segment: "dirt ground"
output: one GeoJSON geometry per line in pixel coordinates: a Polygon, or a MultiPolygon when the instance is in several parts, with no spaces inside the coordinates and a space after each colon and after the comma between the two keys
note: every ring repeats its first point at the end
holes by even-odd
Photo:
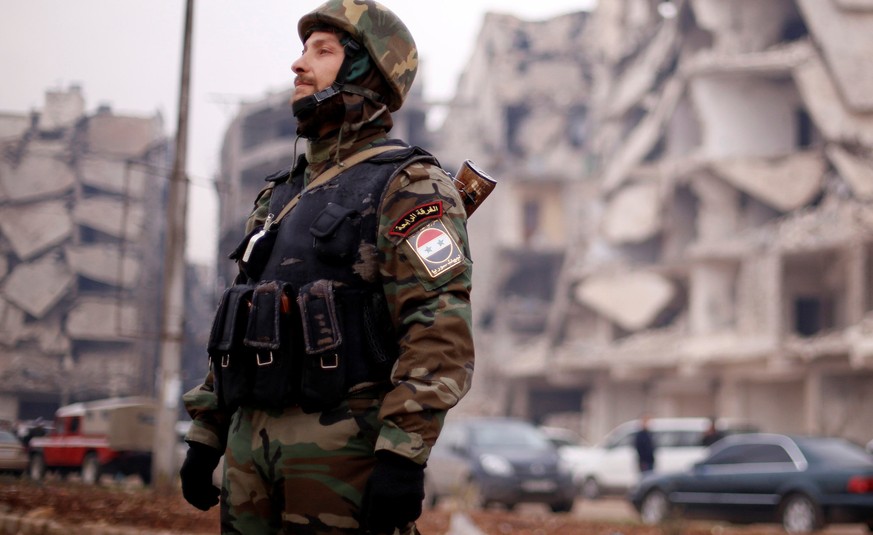
{"type": "MultiPolygon", "coordinates": [[[[160,493],[138,485],[112,483],[99,486],[87,486],[74,481],[54,480],[38,483],[25,478],[1,477],[0,482],[0,512],[38,515],[70,526],[99,523],[115,526],[126,526],[158,531],[163,530],[180,535],[218,533],[218,508],[203,513],[186,503],[178,490],[160,493]]],[[[488,535],[577,535],[581,534],[602,535],[710,535],[717,534],[758,535],[779,533],[779,529],[732,528],[726,529],[708,524],[685,523],[657,528],[643,526],[633,521],[579,519],[577,514],[551,514],[525,510],[516,512],[490,511],[470,511],[466,513],[475,526],[488,535]]],[[[448,533],[453,511],[449,508],[441,508],[425,511],[417,524],[423,535],[444,535],[448,533]]]]}

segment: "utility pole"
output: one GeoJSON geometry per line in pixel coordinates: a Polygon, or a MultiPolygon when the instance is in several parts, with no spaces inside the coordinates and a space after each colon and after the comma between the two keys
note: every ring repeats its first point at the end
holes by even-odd
{"type": "Polygon", "coordinates": [[[186,9],[175,152],[172,174],[169,184],[162,293],[162,317],[159,367],[157,376],[158,404],[154,441],[152,449],[152,480],[155,488],[168,488],[174,480],[176,465],[174,455],[176,440],[175,433],[181,386],[180,368],[185,314],[185,260],[187,197],[188,188],[186,166],[191,50],[194,0],[187,0],[186,9]]]}

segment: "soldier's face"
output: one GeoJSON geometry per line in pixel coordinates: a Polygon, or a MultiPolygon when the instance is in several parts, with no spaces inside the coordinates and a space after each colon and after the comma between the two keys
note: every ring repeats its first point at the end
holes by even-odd
{"type": "Polygon", "coordinates": [[[339,41],[337,35],[331,32],[315,31],[306,40],[302,54],[292,65],[292,69],[295,74],[293,101],[295,101],[327,88],[334,82],[344,58],[344,48],[339,41]]]}

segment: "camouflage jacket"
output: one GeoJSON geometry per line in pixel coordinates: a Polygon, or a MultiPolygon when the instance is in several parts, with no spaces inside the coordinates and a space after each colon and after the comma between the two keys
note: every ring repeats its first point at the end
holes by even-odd
{"type": "MultiPolygon", "coordinates": [[[[457,191],[445,171],[436,165],[417,162],[406,167],[392,179],[381,201],[377,242],[378,267],[392,322],[398,337],[399,356],[392,370],[391,383],[394,387],[385,395],[379,415],[384,424],[375,449],[387,449],[421,463],[425,461],[440,431],[446,412],[463,397],[471,385],[474,357],[470,301],[472,263],[466,229],[466,214],[457,191]],[[434,216],[421,217],[421,208],[440,201],[444,209],[439,220],[465,256],[462,267],[433,277],[415,242],[418,231],[434,221],[434,216]]],[[[230,415],[219,411],[210,373],[203,385],[185,394],[185,405],[195,422],[187,440],[205,443],[223,450],[230,415]]],[[[247,231],[262,223],[266,217],[272,188],[268,185],[256,199],[254,209],[247,223],[247,231]]],[[[381,141],[385,138],[368,140],[339,153],[344,159],[381,141]]],[[[317,161],[308,171],[329,169],[331,163],[309,152],[308,157],[317,161]]]]}

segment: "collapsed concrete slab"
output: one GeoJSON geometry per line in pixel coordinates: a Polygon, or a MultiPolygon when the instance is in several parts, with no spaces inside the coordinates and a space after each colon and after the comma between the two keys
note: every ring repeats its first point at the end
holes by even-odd
{"type": "Polygon", "coordinates": [[[845,9],[834,0],[796,0],[803,12],[810,30],[822,51],[830,72],[844,100],[850,109],[861,112],[873,112],[873,69],[869,69],[870,61],[870,52],[873,48],[873,32],[869,31],[873,23],[873,12],[860,9],[845,9]]]}
{"type": "Polygon", "coordinates": [[[855,155],[837,145],[829,145],[826,150],[828,158],[838,171],[843,179],[849,184],[855,197],[861,200],[873,200],[873,161],[863,156],[855,155]]]}
{"type": "Polygon", "coordinates": [[[142,197],[144,191],[149,185],[149,176],[141,166],[130,164],[122,160],[116,160],[92,157],[82,159],[80,169],[82,183],[105,192],[128,195],[131,199],[138,199],[142,197]]]}
{"type": "Polygon", "coordinates": [[[860,143],[868,146],[873,145],[873,113],[854,113],[847,108],[825,64],[816,56],[812,56],[809,60],[798,66],[793,73],[807,110],[814,120],[816,125],[828,141],[847,143],[860,143]]]}
{"type": "Polygon", "coordinates": [[[117,244],[98,244],[87,246],[69,247],[65,249],[68,262],[74,272],[89,279],[124,288],[132,288],[140,278],[140,261],[128,255],[124,255],[117,244]]]}
{"type": "Polygon", "coordinates": [[[651,238],[659,232],[661,224],[661,207],[658,184],[649,182],[627,185],[617,192],[609,201],[604,215],[602,231],[605,237],[610,241],[616,243],[639,243],[651,238]]]}
{"type": "Polygon", "coordinates": [[[6,299],[35,318],[42,318],[68,291],[73,285],[75,278],[64,261],[51,257],[47,257],[28,264],[21,264],[17,266],[3,284],[2,292],[6,299]]]}
{"type": "Polygon", "coordinates": [[[6,238],[16,256],[21,260],[29,260],[48,249],[61,243],[69,238],[73,231],[73,223],[64,201],[58,200],[22,205],[13,205],[5,206],[0,214],[0,230],[6,238]]]}
{"type": "Polygon", "coordinates": [[[121,200],[106,196],[84,199],[75,205],[72,216],[75,223],[101,232],[110,236],[132,240],[136,240],[140,238],[145,224],[142,206],[138,205],[132,205],[125,203],[121,200]]]}
{"type": "Polygon", "coordinates": [[[5,193],[6,198],[12,202],[22,202],[56,196],[71,190],[75,183],[75,177],[71,167],[58,157],[39,154],[26,154],[18,165],[14,166],[9,164],[6,160],[0,160],[0,186],[5,193]]]}
{"type": "Polygon", "coordinates": [[[66,331],[73,340],[84,340],[103,341],[120,340],[133,337],[138,333],[137,312],[135,307],[117,300],[105,299],[80,299],[70,311],[66,324],[66,331]]]}
{"type": "Polygon", "coordinates": [[[800,152],[787,157],[774,159],[734,159],[712,163],[713,172],[740,190],[778,210],[786,212],[802,207],[809,203],[821,190],[826,163],[819,153],[800,152]]]}
{"type": "Polygon", "coordinates": [[[676,292],[673,283],[664,277],[651,273],[641,272],[612,275],[595,275],[584,280],[576,288],[575,295],[578,301],[613,321],[626,330],[635,331],[649,326],[674,297],[676,292]]]}

